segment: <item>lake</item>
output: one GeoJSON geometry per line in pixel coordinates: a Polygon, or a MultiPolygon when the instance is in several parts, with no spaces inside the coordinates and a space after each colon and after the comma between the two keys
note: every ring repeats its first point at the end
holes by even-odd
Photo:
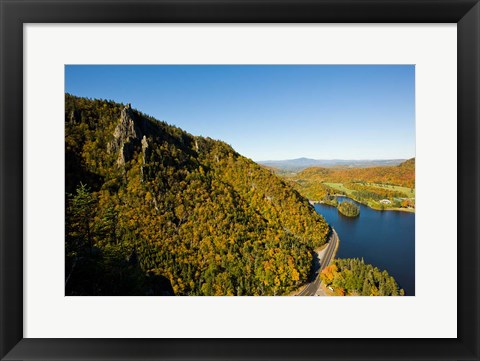
{"type": "MultiPolygon", "coordinates": [[[[360,207],[360,217],[352,218],[341,215],[335,207],[322,204],[314,204],[315,208],[337,232],[340,240],[339,247],[336,258],[361,258],[382,270],[386,269],[395,279],[401,288],[405,289],[405,294],[409,296],[415,295],[415,214],[401,211],[377,211],[356,202],[360,207]]],[[[343,197],[338,197],[339,202],[345,201],[343,197]]]]}

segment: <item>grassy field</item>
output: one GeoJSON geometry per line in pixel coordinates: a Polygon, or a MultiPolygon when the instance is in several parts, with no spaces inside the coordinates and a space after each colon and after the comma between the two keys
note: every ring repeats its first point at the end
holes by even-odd
{"type": "Polygon", "coordinates": [[[380,167],[347,169],[312,167],[297,173],[284,171],[276,173],[293,186],[300,194],[308,199],[333,205],[337,203],[329,196],[343,194],[350,198],[371,208],[379,210],[399,210],[409,212],[415,212],[415,169],[414,158],[397,167],[380,167]]]}
{"type": "Polygon", "coordinates": [[[330,183],[324,182],[324,184],[336,190],[338,190],[346,193],[347,195],[351,195],[352,191],[353,192],[352,190],[345,187],[344,187],[343,183],[330,183]]]}
{"type": "MultiPolygon", "coordinates": [[[[415,190],[407,187],[396,186],[392,185],[384,185],[376,183],[366,183],[366,185],[379,188],[383,188],[389,190],[401,192],[405,194],[410,198],[415,198],[415,190]]],[[[334,189],[345,192],[348,196],[352,194],[353,190],[347,188],[342,184],[344,183],[332,183],[324,182],[324,184],[334,189]]]]}
{"type": "Polygon", "coordinates": [[[412,190],[411,188],[398,186],[390,185],[386,185],[375,183],[367,183],[367,185],[386,189],[400,192],[405,193],[408,197],[409,198],[414,198],[415,196],[415,189],[412,190]]]}
{"type": "MultiPolygon", "coordinates": [[[[354,190],[345,187],[343,183],[335,183],[325,182],[324,184],[334,189],[345,193],[349,197],[359,202],[360,203],[364,204],[373,209],[380,210],[396,210],[408,212],[414,212],[414,209],[406,208],[400,208],[387,205],[382,205],[377,201],[371,199],[365,200],[356,199],[353,195],[354,190]]],[[[405,193],[408,197],[414,199],[415,197],[415,190],[412,191],[410,188],[398,186],[386,185],[379,184],[373,183],[367,183],[367,185],[374,187],[380,188],[384,188],[388,190],[397,191],[405,193]]]]}

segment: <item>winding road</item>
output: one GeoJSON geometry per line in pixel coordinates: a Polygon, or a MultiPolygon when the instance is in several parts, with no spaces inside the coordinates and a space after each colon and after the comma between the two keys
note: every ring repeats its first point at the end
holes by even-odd
{"type": "Polygon", "coordinates": [[[319,275],[324,268],[329,265],[334,255],[337,246],[338,240],[338,236],[335,230],[332,227],[332,231],[328,245],[326,250],[321,260],[320,258],[319,260],[318,253],[316,253],[317,257],[314,261],[314,271],[313,276],[311,282],[296,296],[315,296],[320,286],[321,282],[319,275]]]}

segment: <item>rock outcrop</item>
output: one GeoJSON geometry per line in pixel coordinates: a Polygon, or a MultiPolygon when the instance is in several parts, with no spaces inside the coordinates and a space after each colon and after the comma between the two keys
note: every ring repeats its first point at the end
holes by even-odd
{"type": "Polygon", "coordinates": [[[128,103],[121,112],[120,120],[115,129],[113,135],[113,139],[109,147],[109,151],[114,153],[118,151],[117,166],[123,166],[127,162],[133,158],[136,149],[143,145],[142,141],[145,137],[139,124],[137,124],[137,116],[128,103]]]}
{"type": "Polygon", "coordinates": [[[141,142],[142,146],[143,160],[143,165],[145,165],[150,154],[149,147],[147,139],[145,135],[144,134],[141,142]]]}
{"type": "Polygon", "coordinates": [[[73,124],[77,124],[81,122],[81,112],[77,110],[72,110],[70,114],[70,122],[73,124]]]}

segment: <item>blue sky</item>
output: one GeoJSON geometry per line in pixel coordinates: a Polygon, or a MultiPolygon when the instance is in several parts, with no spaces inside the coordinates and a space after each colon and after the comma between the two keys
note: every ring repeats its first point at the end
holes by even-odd
{"type": "Polygon", "coordinates": [[[279,66],[275,65],[219,65],[200,66],[150,65],[66,65],[65,70],[65,91],[74,95],[92,98],[110,99],[118,102],[131,103],[133,107],[158,119],[177,126],[195,135],[201,135],[222,140],[233,146],[238,152],[254,160],[278,160],[305,157],[317,159],[379,159],[410,158],[415,156],[415,69],[413,65],[370,65],[366,66],[294,65],[279,66]]]}

